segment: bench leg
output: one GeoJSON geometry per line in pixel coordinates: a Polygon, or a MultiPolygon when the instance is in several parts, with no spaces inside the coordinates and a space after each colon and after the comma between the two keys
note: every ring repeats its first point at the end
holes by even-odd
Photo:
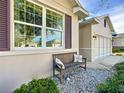
{"type": "Polygon", "coordinates": [[[86,62],[85,64],[85,72],[86,70],[86,62]]]}
{"type": "Polygon", "coordinates": [[[55,75],[55,68],[53,66],[53,78],[55,75]]]}
{"type": "Polygon", "coordinates": [[[86,70],[86,58],[85,60],[85,72],[86,70]]]}
{"type": "Polygon", "coordinates": [[[63,72],[64,71],[60,71],[60,83],[63,84],[64,83],[63,72]]]}

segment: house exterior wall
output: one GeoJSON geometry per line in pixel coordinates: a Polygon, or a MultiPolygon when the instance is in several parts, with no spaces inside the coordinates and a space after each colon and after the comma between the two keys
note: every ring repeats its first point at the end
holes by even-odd
{"type": "Polygon", "coordinates": [[[104,25],[104,19],[103,18],[99,20],[101,21],[97,24],[92,25],[92,36],[94,36],[95,34],[96,38],[94,39],[92,39],[92,50],[93,48],[92,55],[92,61],[93,61],[98,58],[101,57],[102,57],[112,54],[112,37],[110,28],[107,21],[106,26],[105,28],[104,25]]]}
{"type": "Polygon", "coordinates": [[[79,37],[79,52],[82,56],[83,55],[84,58],[85,56],[90,63],[91,61],[91,39],[92,41],[91,36],[91,24],[87,24],[89,25],[80,26],[79,37]]]}
{"type": "Polygon", "coordinates": [[[102,19],[99,19],[99,23],[96,24],[92,23],[88,23],[84,25],[80,26],[79,39],[79,50],[80,48],[79,53],[83,55],[84,55],[84,58],[85,56],[88,60],[90,62],[94,61],[99,58],[102,57],[109,55],[112,53],[112,41],[111,43],[112,38],[111,31],[109,27],[109,25],[110,24],[106,23],[106,27],[104,27],[104,18],[100,18],[102,19]],[[96,38],[94,37],[95,35],[96,37],[96,38]]]}
{"type": "Polygon", "coordinates": [[[0,52],[0,89],[0,93],[8,93],[12,92],[15,88],[19,87],[22,83],[27,83],[25,82],[29,81],[34,78],[48,77],[52,75],[52,65],[53,67],[52,60],[52,54],[57,53],[70,52],[74,51],[78,51],[79,47],[79,33],[78,16],[74,14],[73,13],[72,8],[72,4],[67,0],[36,0],[39,1],[36,3],[39,3],[44,4],[44,5],[57,10],[63,13],[70,15],[72,18],[72,48],[70,49],[63,49],[65,48],[59,49],[50,49],[32,50],[14,50],[13,47],[13,33],[14,29],[13,22],[13,1],[15,0],[11,0],[11,5],[10,9],[11,13],[11,19],[10,17],[11,23],[10,22],[11,26],[10,34],[11,40],[11,49],[10,51],[0,52]]]}
{"type": "Polygon", "coordinates": [[[112,38],[112,37],[109,25],[108,26],[108,22],[106,23],[106,27],[104,27],[104,19],[102,18],[103,19],[98,19],[100,20],[99,24],[96,24],[92,25],[92,34],[97,34],[108,38],[112,38]]]}
{"type": "Polygon", "coordinates": [[[117,37],[113,38],[113,44],[112,42],[113,46],[114,47],[124,47],[124,37],[117,37]]]}

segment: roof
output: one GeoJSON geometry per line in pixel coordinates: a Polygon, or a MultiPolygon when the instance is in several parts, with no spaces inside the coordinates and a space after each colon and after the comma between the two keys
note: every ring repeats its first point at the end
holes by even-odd
{"type": "Polygon", "coordinates": [[[99,20],[98,19],[94,17],[94,18],[87,19],[80,22],[79,25],[81,26],[89,24],[95,24],[99,23],[99,20]]]}
{"type": "Polygon", "coordinates": [[[102,18],[106,19],[109,25],[111,32],[115,32],[115,31],[110,18],[109,15],[102,15],[104,16],[99,16],[87,19],[81,22],[80,21],[80,25],[82,25],[90,23],[95,22],[99,23],[101,18],[102,18]]]}
{"type": "Polygon", "coordinates": [[[124,37],[124,33],[120,33],[122,34],[118,34],[113,38],[119,38],[124,37]]]}

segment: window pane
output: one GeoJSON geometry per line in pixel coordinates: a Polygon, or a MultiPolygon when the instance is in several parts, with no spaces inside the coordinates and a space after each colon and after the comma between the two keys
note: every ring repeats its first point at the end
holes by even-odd
{"type": "Polygon", "coordinates": [[[33,24],[40,25],[41,27],[42,23],[42,7],[39,6],[25,0],[15,0],[14,7],[14,19],[19,21],[33,24]]]}
{"type": "Polygon", "coordinates": [[[41,28],[30,26],[26,26],[25,32],[26,30],[25,43],[25,47],[41,47],[41,42],[42,44],[41,39],[42,39],[41,36],[41,28]]]}
{"type": "Polygon", "coordinates": [[[35,27],[35,28],[34,32],[35,30],[34,34],[35,32],[35,37],[33,39],[34,44],[35,43],[37,47],[41,47],[42,45],[42,41],[41,32],[41,28],[35,27]]]}
{"type": "Polygon", "coordinates": [[[26,36],[34,36],[34,27],[32,26],[27,26],[26,24],[25,33],[26,31],[26,36]]]}
{"type": "Polygon", "coordinates": [[[22,21],[24,22],[25,20],[25,12],[20,10],[19,13],[19,19],[17,20],[22,21]]]}
{"type": "Polygon", "coordinates": [[[40,36],[42,36],[41,32],[42,34],[42,29],[38,27],[24,25],[15,23],[15,35],[14,33],[15,37],[15,47],[42,47],[42,37],[40,36]]]}
{"type": "Polygon", "coordinates": [[[25,12],[21,10],[17,9],[15,9],[14,14],[14,19],[19,21],[23,21],[24,23],[25,19],[25,12]]]}
{"type": "Polygon", "coordinates": [[[25,0],[15,0],[14,7],[14,19],[17,20],[21,21],[25,21],[25,11],[24,13],[25,9],[25,0]]]}
{"type": "Polygon", "coordinates": [[[39,6],[35,5],[35,14],[36,14],[40,16],[42,16],[42,8],[39,6]]]}
{"type": "Polygon", "coordinates": [[[24,25],[19,24],[15,24],[15,34],[14,32],[15,38],[15,47],[24,47],[25,46],[24,35],[24,25]]]}
{"type": "Polygon", "coordinates": [[[35,24],[40,25],[42,25],[42,8],[39,6],[35,5],[35,24]]]}
{"type": "Polygon", "coordinates": [[[62,33],[59,31],[47,29],[46,32],[46,46],[49,47],[62,47],[62,33]]]}
{"type": "Polygon", "coordinates": [[[19,10],[18,9],[14,9],[14,18],[15,20],[19,20],[19,10]]]}
{"type": "Polygon", "coordinates": [[[26,21],[27,23],[31,23],[34,24],[34,14],[30,13],[27,12],[26,15],[26,21]]]}
{"type": "Polygon", "coordinates": [[[42,17],[38,15],[35,15],[35,24],[40,25],[42,25],[42,17]]]}
{"type": "Polygon", "coordinates": [[[46,26],[49,27],[54,28],[60,30],[62,30],[63,26],[62,23],[63,25],[63,17],[59,14],[56,13],[49,10],[46,10],[46,26]]]}
{"type": "Polygon", "coordinates": [[[31,2],[26,2],[26,12],[33,13],[34,15],[34,4],[30,3],[31,2]]]}
{"type": "Polygon", "coordinates": [[[14,0],[15,4],[14,2],[14,7],[17,9],[19,9],[24,11],[24,4],[25,0],[14,0]]]}

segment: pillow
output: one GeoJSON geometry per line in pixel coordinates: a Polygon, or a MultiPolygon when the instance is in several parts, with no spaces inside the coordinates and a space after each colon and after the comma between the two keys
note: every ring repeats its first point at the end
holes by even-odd
{"type": "Polygon", "coordinates": [[[82,59],[82,55],[80,55],[74,54],[74,62],[83,62],[82,59]]]}
{"type": "Polygon", "coordinates": [[[65,67],[61,60],[57,58],[56,57],[55,62],[56,62],[58,67],[64,69],[65,69],[65,67]]]}

